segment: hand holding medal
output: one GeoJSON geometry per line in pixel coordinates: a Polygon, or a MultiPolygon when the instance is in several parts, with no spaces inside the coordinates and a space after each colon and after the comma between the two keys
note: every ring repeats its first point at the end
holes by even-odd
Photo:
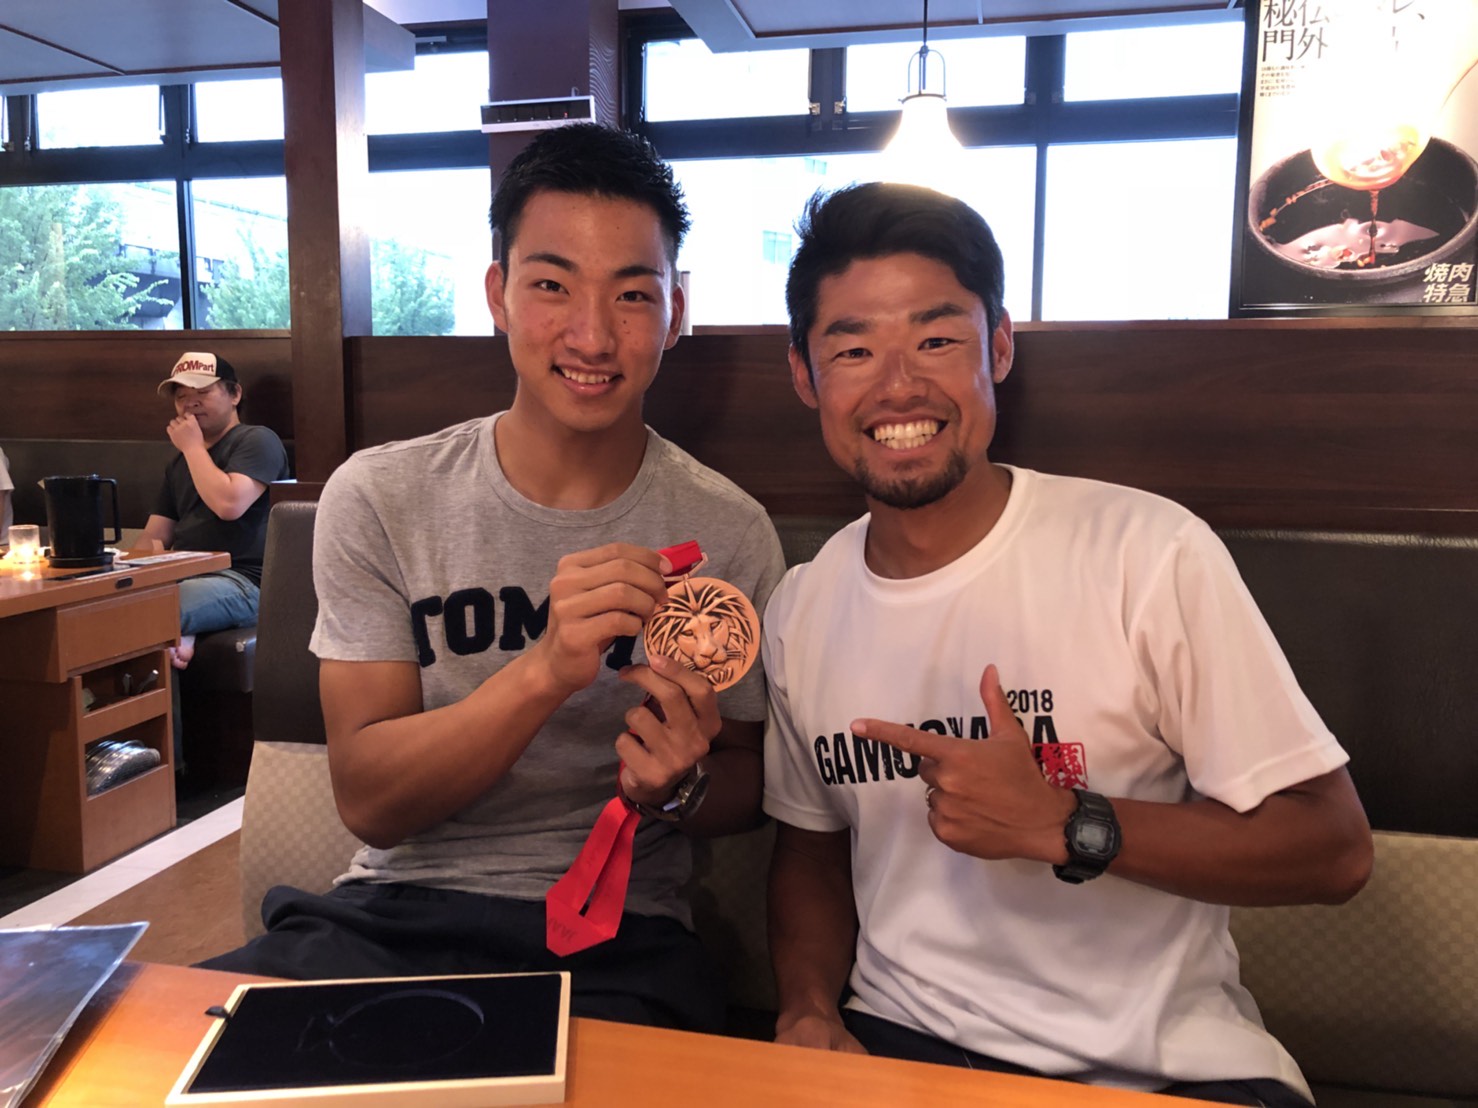
{"type": "MultiPolygon", "coordinates": [[[[618,929],[629,878],[634,834],[642,814],[674,821],[695,810],[707,785],[706,774],[697,765],[680,782],[672,799],[660,807],[634,804],[619,794],[606,805],[571,868],[546,894],[546,944],[551,951],[564,957],[614,937],[618,929]]],[[[718,579],[690,576],[707,561],[697,542],[688,542],[661,551],[672,567],[667,602],[647,620],[643,639],[649,660],[664,656],[707,678],[716,691],[733,685],[748,671],[759,651],[759,619],[749,599],[735,587],[718,579]]],[[[660,706],[650,695],[643,705],[662,720],[660,706]]]]}

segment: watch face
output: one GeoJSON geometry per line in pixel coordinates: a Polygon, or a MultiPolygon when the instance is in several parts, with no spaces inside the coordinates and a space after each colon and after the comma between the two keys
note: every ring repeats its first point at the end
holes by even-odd
{"type": "Polygon", "coordinates": [[[672,797],[655,812],[650,813],[660,818],[671,819],[685,818],[695,812],[705,796],[710,780],[709,774],[698,764],[678,786],[672,797]]]}
{"type": "Polygon", "coordinates": [[[1112,830],[1108,825],[1097,822],[1082,822],[1075,828],[1074,841],[1076,847],[1085,854],[1100,855],[1107,853],[1112,845],[1113,837],[1112,830]]]}

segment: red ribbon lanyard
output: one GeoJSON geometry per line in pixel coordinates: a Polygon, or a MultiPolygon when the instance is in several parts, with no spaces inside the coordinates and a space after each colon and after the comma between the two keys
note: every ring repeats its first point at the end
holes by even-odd
{"type": "Polygon", "coordinates": [[[573,865],[546,894],[546,944],[549,950],[562,958],[615,937],[620,923],[630,874],[634,835],[641,817],[618,796],[605,805],[573,865]]]}
{"type": "MultiPolygon", "coordinates": [[[[633,854],[633,839],[641,816],[628,806],[620,794],[618,766],[618,795],[605,805],[573,864],[546,895],[546,948],[563,958],[615,937],[623,913],[633,854]]],[[[698,542],[686,542],[660,551],[670,561],[674,578],[689,572],[704,559],[698,542]]]]}

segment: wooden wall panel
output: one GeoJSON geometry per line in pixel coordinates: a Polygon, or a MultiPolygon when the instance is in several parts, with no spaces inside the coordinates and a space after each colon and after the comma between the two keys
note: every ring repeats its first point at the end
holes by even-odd
{"type": "MultiPolygon", "coordinates": [[[[1179,499],[1218,526],[1292,526],[1478,534],[1478,328],[1404,319],[1030,325],[1019,327],[1016,367],[1000,391],[1001,421],[995,455],[1005,461],[1143,487],[1179,499]]],[[[248,391],[248,419],[292,437],[291,343],[279,334],[216,333],[0,335],[0,444],[6,437],[156,440],[170,411],[153,388],[184,349],[215,349],[236,364],[248,391]]],[[[783,332],[685,336],[668,355],[646,404],[649,423],[779,512],[849,514],[860,511],[861,499],[821,446],[816,418],[790,391],[783,332]]],[[[507,407],[515,382],[503,338],[360,338],[347,340],[352,448],[420,434],[507,407]]]]}
{"type": "MultiPolygon", "coordinates": [[[[995,457],[1035,468],[1121,482],[1177,498],[1217,526],[1297,526],[1478,534],[1478,328],[1446,319],[1347,319],[1024,325],[1018,329],[1016,367],[999,392],[1001,415],[995,457]]],[[[774,512],[850,514],[860,510],[860,496],[823,451],[815,415],[794,396],[789,383],[783,332],[685,336],[668,355],[646,406],[650,424],[746,488],[774,512]]],[[[514,380],[503,339],[352,339],[349,344],[356,447],[407,437],[507,406],[514,380]]]]}
{"type": "MultiPolygon", "coordinates": [[[[790,388],[783,335],[685,336],[668,355],[646,402],[646,420],[659,432],[740,483],[771,510],[800,513],[854,514],[863,508],[852,482],[837,470],[821,444],[815,415],[801,404],[790,388]]],[[[427,433],[449,424],[506,408],[512,401],[515,379],[504,338],[376,338],[348,341],[356,448],[427,433]]]]}
{"type": "Polygon", "coordinates": [[[999,393],[1002,417],[997,456],[1036,468],[1115,481],[1160,492],[1184,503],[1218,526],[1292,526],[1473,533],[1478,525],[1478,331],[1444,321],[1351,319],[1028,326],[1021,330],[1016,368],[999,393]]]}
{"type": "Polygon", "coordinates": [[[244,410],[246,421],[269,426],[286,440],[293,437],[290,339],[285,332],[22,332],[0,334],[0,446],[8,438],[49,438],[163,440],[165,426],[174,413],[171,403],[154,392],[182,353],[192,350],[209,350],[226,358],[238,372],[245,390],[244,410]]]}

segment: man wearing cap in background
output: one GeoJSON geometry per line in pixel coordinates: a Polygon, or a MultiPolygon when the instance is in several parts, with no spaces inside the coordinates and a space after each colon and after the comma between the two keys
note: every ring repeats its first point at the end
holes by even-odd
{"type": "Polygon", "coordinates": [[[269,504],[267,484],[290,476],[285,446],[270,428],[241,423],[238,410],[243,393],[232,365],[212,353],[184,353],[157,391],[172,397],[176,414],[165,430],[180,454],[168,464],[159,496],[142,536],[144,546],[156,539],[165,549],[223,551],[232,555],[232,568],[185,579],[180,583],[181,643],[171,653],[172,664],[179,670],[190,664],[196,634],[252,624],[256,619],[269,504]]]}

